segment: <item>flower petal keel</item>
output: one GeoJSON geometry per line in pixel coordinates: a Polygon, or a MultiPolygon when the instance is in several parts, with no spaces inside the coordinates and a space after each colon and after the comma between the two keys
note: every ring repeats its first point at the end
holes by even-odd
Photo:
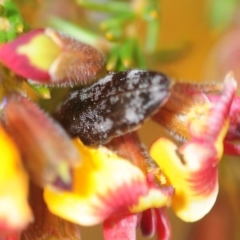
{"type": "MultiPolygon", "coordinates": [[[[184,155],[180,158],[180,154],[177,153],[178,150],[176,145],[169,140],[161,138],[152,145],[151,152],[152,157],[156,160],[167,177],[172,186],[175,188],[175,196],[173,197],[172,204],[173,208],[178,216],[185,221],[195,221],[201,218],[210,210],[214,203],[218,192],[217,173],[217,168],[216,164],[212,166],[212,161],[205,161],[202,157],[201,151],[205,151],[204,147],[200,145],[186,145],[184,151],[182,154],[193,154],[187,156],[192,158],[187,160],[184,155]],[[184,162],[188,160],[190,162],[184,162]]],[[[210,155],[212,151],[208,151],[210,155]]],[[[213,158],[215,152],[213,152],[213,158]]],[[[214,158],[210,159],[214,161],[214,158]]]]}
{"type": "Polygon", "coordinates": [[[137,220],[137,214],[132,214],[126,213],[124,214],[118,214],[106,220],[103,225],[104,237],[105,240],[136,240],[136,236],[137,220]]]}
{"type": "Polygon", "coordinates": [[[202,120],[194,117],[194,107],[189,118],[188,127],[191,137],[190,141],[179,148],[169,140],[161,138],[153,144],[150,150],[151,156],[159,165],[171,184],[175,189],[175,195],[172,204],[174,209],[179,217],[186,221],[196,221],[209,212],[215,202],[218,191],[218,176],[217,165],[223,154],[223,144],[224,138],[227,132],[229,120],[228,117],[232,102],[234,98],[236,89],[236,83],[232,75],[228,75],[224,83],[224,89],[222,94],[219,98],[219,101],[214,105],[210,103],[208,106],[204,105],[200,109],[205,117],[202,120]]]}
{"type": "Polygon", "coordinates": [[[75,169],[74,176],[74,187],[72,192],[62,191],[54,191],[50,188],[45,188],[45,199],[50,210],[55,214],[70,221],[72,221],[82,225],[91,225],[99,223],[112,215],[119,212],[126,213],[130,211],[134,212],[144,210],[150,207],[154,202],[154,205],[164,205],[169,199],[169,195],[164,193],[156,194],[161,191],[157,189],[152,189],[142,171],[126,160],[117,156],[117,155],[104,147],[94,148],[89,148],[83,145],[78,138],[75,142],[81,152],[84,161],[80,167],[75,169]],[[164,198],[159,200],[159,196],[164,198]],[[152,198],[158,198],[153,200],[152,198]]]}

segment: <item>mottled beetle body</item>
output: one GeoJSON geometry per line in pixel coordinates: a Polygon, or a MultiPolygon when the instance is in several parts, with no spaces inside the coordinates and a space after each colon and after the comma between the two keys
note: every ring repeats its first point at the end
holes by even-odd
{"type": "Polygon", "coordinates": [[[81,89],[70,92],[66,99],[57,109],[55,113],[55,117],[63,126],[72,137],[78,136],[86,145],[103,144],[107,142],[113,137],[120,136],[137,128],[145,119],[149,117],[165,103],[169,96],[170,80],[163,74],[151,71],[137,70],[131,70],[123,72],[112,73],[101,79],[92,85],[81,89]]]}

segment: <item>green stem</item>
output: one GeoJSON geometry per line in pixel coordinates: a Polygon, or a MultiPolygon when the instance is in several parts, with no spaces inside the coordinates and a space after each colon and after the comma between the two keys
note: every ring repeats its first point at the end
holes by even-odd
{"type": "Polygon", "coordinates": [[[155,51],[157,43],[159,38],[158,39],[159,27],[159,21],[157,20],[153,20],[155,21],[150,21],[148,24],[146,38],[146,46],[145,44],[146,52],[149,53],[153,53],[155,51]]]}
{"type": "Polygon", "coordinates": [[[86,43],[93,46],[96,46],[99,41],[100,37],[100,36],[90,31],[88,31],[76,25],[66,21],[57,17],[51,17],[49,20],[49,24],[54,27],[68,34],[74,38],[78,40],[86,43]]]}
{"type": "Polygon", "coordinates": [[[141,69],[147,69],[147,65],[146,61],[145,57],[146,58],[142,50],[140,44],[139,46],[139,42],[136,47],[136,54],[137,66],[141,69]]]}
{"type": "Polygon", "coordinates": [[[108,58],[106,68],[108,71],[112,71],[116,70],[119,58],[119,47],[118,45],[113,47],[112,48],[109,53],[108,56],[108,58]]]}
{"type": "Polygon", "coordinates": [[[120,58],[122,63],[125,68],[130,68],[133,64],[134,52],[136,45],[136,40],[134,39],[127,39],[123,44],[120,50],[120,58]]]}
{"type": "Polygon", "coordinates": [[[78,4],[83,7],[88,9],[102,12],[113,13],[123,13],[123,14],[127,13],[131,13],[132,11],[130,4],[125,2],[120,2],[115,1],[111,2],[111,1],[107,3],[97,3],[88,1],[80,0],[76,0],[77,4],[78,4]]]}
{"type": "Polygon", "coordinates": [[[109,18],[109,19],[103,21],[100,25],[101,29],[106,30],[112,28],[118,28],[120,27],[127,22],[128,22],[134,19],[135,15],[136,14],[130,13],[132,14],[121,14],[117,16],[109,18]]]}

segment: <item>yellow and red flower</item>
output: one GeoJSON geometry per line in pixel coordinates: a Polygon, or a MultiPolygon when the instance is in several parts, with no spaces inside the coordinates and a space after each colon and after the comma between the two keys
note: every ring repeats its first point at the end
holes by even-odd
{"type": "MultiPolygon", "coordinates": [[[[173,84],[169,77],[159,73],[140,70],[133,70],[108,75],[91,86],[70,93],[66,101],[57,108],[54,121],[35,104],[15,90],[7,93],[2,102],[0,134],[0,145],[2,150],[0,176],[0,237],[18,239],[21,232],[21,239],[33,238],[40,230],[50,237],[66,238],[71,235],[75,239],[80,239],[75,224],[89,226],[103,222],[105,240],[135,239],[136,227],[140,226],[144,236],[151,236],[156,232],[159,240],[166,240],[170,238],[170,228],[164,208],[171,206],[179,217],[186,221],[197,221],[209,212],[215,202],[218,192],[218,164],[224,151],[238,155],[239,151],[230,141],[239,138],[237,131],[239,110],[238,101],[235,97],[236,83],[232,75],[227,76],[224,84],[208,86],[198,88],[194,85],[177,84],[171,89],[173,84]],[[161,138],[154,142],[148,154],[133,131],[150,116],[185,141],[180,147],[168,139],[161,138]],[[28,182],[27,173],[32,180],[29,199],[36,221],[27,227],[32,219],[31,211],[27,201],[28,197],[28,182]],[[191,96],[190,100],[183,96],[179,104],[179,90],[191,96]],[[81,138],[86,142],[90,147],[83,144],[81,138]],[[59,118],[65,130],[58,123],[59,118]],[[35,194],[40,197],[34,199],[35,194]],[[212,93],[217,90],[218,94],[212,93]],[[68,134],[75,138],[71,139],[68,134]]],[[[0,61],[10,69],[25,78],[37,80],[44,84],[68,84],[91,80],[101,69],[104,63],[102,56],[97,50],[71,39],[53,30],[34,30],[0,47],[0,61]]]]}
{"type": "Polygon", "coordinates": [[[172,205],[177,215],[182,219],[186,221],[197,221],[209,212],[215,202],[218,192],[218,173],[217,166],[223,154],[223,143],[229,127],[229,115],[232,103],[235,96],[236,88],[236,83],[232,75],[228,75],[224,83],[224,92],[213,105],[210,101],[194,107],[187,115],[188,120],[187,125],[191,139],[179,148],[170,140],[161,138],[154,143],[150,149],[150,153],[154,160],[158,163],[168,180],[175,190],[175,194],[172,200],[172,205]]]}
{"type": "Polygon", "coordinates": [[[111,151],[104,147],[99,147],[98,149],[85,147],[78,138],[75,143],[79,149],[82,156],[83,162],[81,166],[74,171],[74,184],[72,192],[57,191],[47,187],[44,194],[46,203],[52,212],[66,219],[82,225],[91,225],[99,223],[105,220],[114,214],[128,212],[138,212],[146,209],[152,206],[157,207],[161,207],[169,203],[173,191],[160,189],[148,182],[147,178],[140,169],[111,151]]]}

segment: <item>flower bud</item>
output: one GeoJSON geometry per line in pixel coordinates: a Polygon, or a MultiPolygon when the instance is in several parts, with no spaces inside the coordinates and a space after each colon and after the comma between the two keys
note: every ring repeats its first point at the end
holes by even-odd
{"type": "Polygon", "coordinates": [[[48,29],[36,29],[22,35],[13,41],[5,44],[0,47],[0,61],[5,65],[16,73],[25,78],[30,79],[34,82],[52,85],[64,85],[85,84],[94,79],[94,78],[100,71],[103,67],[104,63],[104,59],[101,53],[94,48],[86,44],[71,38],[55,30],[47,28],[48,29]]]}
{"type": "MultiPolygon", "coordinates": [[[[209,96],[213,95],[217,95],[219,100],[221,95],[220,94],[223,89],[223,83],[214,83],[216,82],[202,84],[196,83],[183,83],[179,82],[181,83],[177,83],[172,87],[170,97],[166,103],[157,113],[153,115],[152,119],[161,125],[173,135],[177,140],[184,141],[188,140],[190,138],[190,134],[188,128],[189,113],[195,108],[201,108],[204,104],[208,104],[210,100],[209,96]]],[[[204,116],[202,111],[197,110],[199,111],[195,111],[195,118],[202,119],[208,116],[204,116]]]]}
{"type": "Polygon", "coordinates": [[[38,185],[43,186],[47,184],[51,184],[61,188],[69,188],[71,185],[71,171],[72,167],[78,164],[80,160],[80,157],[76,149],[65,132],[58,124],[53,121],[42,111],[38,107],[38,106],[20,95],[12,95],[7,98],[3,112],[4,116],[4,122],[7,129],[20,149],[24,163],[31,177],[38,185]]]}

